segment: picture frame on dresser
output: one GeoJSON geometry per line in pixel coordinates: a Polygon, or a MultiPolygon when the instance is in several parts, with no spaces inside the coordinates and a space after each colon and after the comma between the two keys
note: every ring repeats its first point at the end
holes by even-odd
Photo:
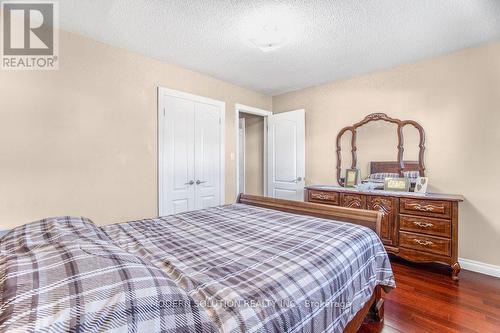
{"type": "Polygon", "coordinates": [[[360,181],[360,170],[358,169],[347,169],[346,171],[345,178],[345,182],[344,187],[350,187],[352,188],[356,186],[360,181]]]}
{"type": "Polygon", "coordinates": [[[384,190],[387,191],[397,191],[408,192],[410,188],[410,180],[407,178],[385,178],[384,183],[384,190]]]}
{"type": "Polygon", "coordinates": [[[415,184],[415,187],[414,192],[419,193],[427,193],[428,181],[428,177],[417,177],[415,184]]]}

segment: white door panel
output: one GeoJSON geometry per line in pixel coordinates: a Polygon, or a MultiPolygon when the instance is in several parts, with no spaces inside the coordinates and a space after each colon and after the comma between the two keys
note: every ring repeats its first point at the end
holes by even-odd
{"type": "Polygon", "coordinates": [[[297,162],[296,164],[297,156],[297,126],[296,122],[285,119],[282,121],[274,122],[274,155],[275,173],[274,171],[275,182],[283,182],[287,183],[291,180],[294,180],[298,177],[297,172],[297,162]]]}
{"type": "Polygon", "coordinates": [[[219,108],[212,105],[197,103],[195,109],[195,180],[196,184],[195,199],[195,205],[196,209],[200,209],[219,205],[220,199],[220,165],[221,161],[220,150],[220,143],[221,141],[219,128],[220,124],[220,115],[219,108]]]}
{"type": "Polygon", "coordinates": [[[274,114],[268,117],[268,194],[277,198],[293,200],[303,200],[303,190],[305,183],[305,114],[304,110],[293,111],[274,114]]]}
{"type": "Polygon", "coordinates": [[[189,199],[180,199],[178,200],[172,200],[171,203],[172,205],[170,209],[171,209],[172,214],[182,213],[183,212],[188,211],[192,209],[192,207],[190,207],[191,200],[189,199]]]}
{"type": "Polygon", "coordinates": [[[189,184],[194,178],[194,157],[193,153],[194,147],[194,130],[193,125],[195,108],[193,102],[184,99],[168,96],[164,96],[165,114],[164,131],[163,135],[164,139],[164,156],[167,156],[163,164],[164,168],[165,194],[169,199],[166,203],[166,210],[170,213],[178,213],[191,210],[195,208],[194,191],[194,186],[189,184]]]}
{"type": "Polygon", "coordinates": [[[272,197],[281,199],[290,200],[299,200],[299,198],[297,196],[297,190],[295,189],[290,189],[292,190],[280,188],[276,188],[275,187],[274,192],[272,197]]]}

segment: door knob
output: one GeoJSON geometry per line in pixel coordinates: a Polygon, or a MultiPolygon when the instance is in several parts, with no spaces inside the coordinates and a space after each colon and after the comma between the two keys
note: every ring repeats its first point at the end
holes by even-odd
{"type": "Polygon", "coordinates": [[[195,182],[192,180],[188,181],[190,182],[185,183],[185,185],[193,185],[195,182]]]}
{"type": "Polygon", "coordinates": [[[296,179],[291,182],[297,183],[303,180],[303,178],[301,177],[297,177],[296,179]]]}
{"type": "Polygon", "coordinates": [[[206,181],[202,181],[198,180],[196,182],[197,185],[203,184],[201,183],[206,183],[206,181]]]}

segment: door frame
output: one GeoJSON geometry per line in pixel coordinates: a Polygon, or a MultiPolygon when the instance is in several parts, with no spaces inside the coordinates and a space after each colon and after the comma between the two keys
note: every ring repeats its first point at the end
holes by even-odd
{"type": "Polygon", "coordinates": [[[264,164],[263,183],[263,195],[266,196],[267,194],[267,129],[267,117],[273,114],[273,112],[258,108],[236,103],[235,106],[236,142],[236,180],[235,193],[237,198],[239,191],[239,174],[240,170],[239,159],[239,119],[240,113],[246,113],[261,116],[264,118],[264,138],[263,160],[264,164]]]}
{"type": "Polygon", "coordinates": [[[164,192],[163,190],[165,177],[162,172],[164,165],[165,157],[163,153],[163,135],[165,114],[166,110],[164,105],[163,96],[166,95],[187,100],[216,106],[221,108],[219,113],[220,125],[220,189],[219,204],[222,205],[225,203],[225,102],[205,97],[184,92],[160,86],[158,86],[157,91],[157,176],[157,206],[158,216],[161,216],[165,210],[163,206],[164,192]]]}
{"type": "Polygon", "coordinates": [[[237,170],[238,174],[237,176],[239,184],[237,184],[238,192],[240,192],[244,192],[246,185],[245,177],[246,169],[246,146],[245,148],[246,140],[246,123],[245,118],[239,118],[238,121],[238,156],[237,154],[239,166],[237,170]],[[241,184],[240,173],[243,170],[243,184],[241,184]],[[243,166],[239,163],[240,161],[241,154],[242,156],[243,166]],[[243,147],[243,152],[239,149],[243,147]],[[244,190],[241,191],[240,187],[244,190]],[[239,127],[242,126],[242,128],[239,127]]]}

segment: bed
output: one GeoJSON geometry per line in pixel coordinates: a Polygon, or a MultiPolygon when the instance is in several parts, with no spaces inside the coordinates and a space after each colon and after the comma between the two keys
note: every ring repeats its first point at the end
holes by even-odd
{"type": "Polygon", "coordinates": [[[128,331],[133,332],[355,332],[367,315],[382,317],[381,289],[391,290],[395,285],[388,257],[376,233],[380,225],[380,213],[368,211],[242,195],[235,204],[151,219],[147,219],[99,227],[85,218],[65,217],[42,220],[15,229],[0,239],[0,332],[128,331]]]}

